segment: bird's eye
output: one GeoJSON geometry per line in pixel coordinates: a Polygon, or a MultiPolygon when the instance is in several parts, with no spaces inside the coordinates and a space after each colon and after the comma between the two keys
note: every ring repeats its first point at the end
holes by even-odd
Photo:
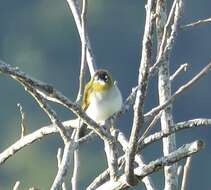
{"type": "Polygon", "coordinates": [[[108,74],[104,75],[104,80],[107,81],[108,81],[108,75],[106,75],[108,74]]]}

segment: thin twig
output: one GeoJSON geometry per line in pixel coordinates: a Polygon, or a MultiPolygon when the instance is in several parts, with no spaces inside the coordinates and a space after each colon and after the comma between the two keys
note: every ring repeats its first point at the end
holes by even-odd
{"type": "Polygon", "coordinates": [[[211,119],[201,118],[197,118],[199,119],[194,119],[178,123],[173,126],[171,126],[170,130],[166,131],[160,131],[146,137],[141,144],[140,143],[139,150],[141,150],[145,148],[145,147],[161,139],[170,135],[170,134],[178,132],[185,129],[190,129],[196,127],[202,127],[211,126],[211,119]]]}
{"type": "Polygon", "coordinates": [[[104,171],[92,181],[92,183],[85,189],[88,190],[93,190],[97,188],[99,186],[106,182],[107,179],[108,181],[109,177],[109,169],[107,169],[104,171]]]}
{"type": "Polygon", "coordinates": [[[60,167],[62,158],[62,149],[60,148],[58,148],[57,153],[57,159],[58,169],[60,167]]]}
{"type": "Polygon", "coordinates": [[[181,190],[186,190],[187,188],[187,184],[188,176],[191,164],[192,157],[190,156],[191,157],[187,157],[186,162],[184,166],[183,175],[182,181],[181,190]]]}
{"type": "Polygon", "coordinates": [[[148,126],[145,130],[140,138],[139,138],[138,142],[139,146],[146,137],[151,128],[153,128],[157,123],[161,116],[161,113],[163,112],[161,112],[155,116],[153,120],[150,124],[149,126],[148,124],[148,126]]]}
{"type": "MultiPolygon", "coordinates": [[[[76,4],[75,0],[67,0],[67,2],[72,13],[78,30],[79,35],[81,40],[83,39],[82,32],[83,34],[82,30],[82,26],[80,16],[80,7],[79,9],[77,2],[76,4]]],[[[86,48],[87,52],[86,53],[87,61],[90,73],[92,74],[90,75],[94,75],[95,71],[97,67],[95,62],[94,55],[93,55],[89,39],[87,31],[85,31],[86,40],[87,50],[86,48]]]]}
{"type": "Polygon", "coordinates": [[[25,116],[25,112],[24,114],[23,109],[20,103],[17,104],[17,105],[19,109],[21,116],[21,138],[23,138],[26,134],[26,121],[24,120],[26,120],[25,116]]]}
{"type": "Polygon", "coordinates": [[[180,65],[180,66],[175,72],[175,73],[170,76],[170,80],[173,81],[177,75],[179,75],[182,71],[186,71],[188,66],[188,63],[187,63],[180,65]]]}
{"type": "Polygon", "coordinates": [[[13,190],[18,190],[20,185],[20,181],[16,181],[15,186],[14,184],[13,190]]]}
{"type": "Polygon", "coordinates": [[[156,61],[150,68],[150,73],[151,75],[155,73],[155,70],[156,72],[158,68],[163,59],[166,55],[166,53],[164,53],[165,48],[166,44],[166,41],[168,37],[170,32],[169,29],[171,27],[174,16],[174,13],[176,5],[177,0],[174,0],[173,4],[170,11],[169,15],[164,28],[163,31],[162,40],[159,47],[159,50],[156,61]]]}
{"type": "Polygon", "coordinates": [[[86,24],[87,16],[86,18],[88,2],[87,0],[83,0],[82,3],[81,20],[81,64],[80,68],[79,83],[79,88],[77,97],[76,101],[77,103],[81,101],[83,93],[84,86],[85,82],[85,75],[86,57],[87,48],[86,31],[86,24]]]}
{"type": "Polygon", "coordinates": [[[43,127],[32,133],[24,136],[24,137],[20,139],[13,144],[2,152],[0,154],[0,165],[1,165],[8,159],[14,155],[15,155],[15,153],[19,151],[25,147],[33,143],[38,141],[47,135],[58,132],[58,129],[56,127],[52,127],[53,126],[49,127],[43,127]]]}
{"type": "Polygon", "coordinates": [[[203,19],[196,21],[192,22],[192,23],[181,26],[181,29],[185,29],[197,26],[202,24],[206,24],[211,22],[211,18],[206,18],[208,19],[203,19]]]}
{"type": "Polygon", "coordinates": [[[70,165],[73,155],[74,150],[76,149],[76,145],[71,142],[73,141],[69,141],[65,143],[65,144],[62,160],[56,176],[53,183],[51,187],[51,190],[57,190],[62,186],[62,182],[63,183],[69,169],[70,165]]]}
{"type": "Polygon", "coordinates": [[[37,92],[33,87],[28,84],[24,82],[20,81],[21,84],[25,87],[26,91],[30,93],[34,98],[42,109],[45,111],[52,123],[58,127],[60,134],[64,142],[65,143],[69,141],[70,139],[70,135],[68,131],[64,126],[60,120],[57,116],[56,112],[52,109],[42,97],[41,95],[37,93],[37,92]]]}
{"type": "Polygon", "coordinates": [[[171,97],[162,104],[152,109],[152,110],[145,114],[145,117],[146,121],[151,121],[160,111],[164,109],[170,104],[174,102],[179,95],[189,88],[194,84],[200,79],[208,73],[211,68],[211,63],[210,63],[207,65],[197,74],[190,80],[186,83],[180,87],[178,89],[171,97]]]}

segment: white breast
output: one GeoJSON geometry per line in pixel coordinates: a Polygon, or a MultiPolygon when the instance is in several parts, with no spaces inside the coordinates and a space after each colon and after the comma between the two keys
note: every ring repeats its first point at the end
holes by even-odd
{"type": "Polygon", "coordinates": [[[93,94],[92,95],[90,99],[90,104],[86,111],[87,115],[97,122],[99,123],[107,119],[116,112],[120,110],[122,105],[122,97],[118,87],[115,84],[111,89],[101,92],[97,92],[93,94]]]}

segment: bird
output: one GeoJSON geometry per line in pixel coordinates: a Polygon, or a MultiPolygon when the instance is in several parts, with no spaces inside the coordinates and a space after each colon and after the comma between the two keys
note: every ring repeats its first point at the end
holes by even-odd
{"type": "MultiPolygon", "coordinates": [[[[103,124],[108,118],[121,109],[123,102],[122,94],[121,93],[115,81],[113,81],[111,74],[106,70],[102,69],[98,69],[91,78],[89,82],[85,85],[81,106],[84,112],[92,119],[97,123],[99,124],[103,124]]],[[[80,137],[84,137],[85,132],[83,125],[81,125],[81,131],[79,135],[80,137]]]]}
{"type": "Polygon", "coordinates": [[[90,80],[85,86],[85,87],[82,100],[82,108],[88,116],[96,122],[99,123],[103,122],[115,113],[121,109],[123,101],[122,100],[122,95],[117,85],[113,80],[111,76],[107,70],[106,70],[100,69],[102,70],[97,70],[93,76],[90,80]]]}

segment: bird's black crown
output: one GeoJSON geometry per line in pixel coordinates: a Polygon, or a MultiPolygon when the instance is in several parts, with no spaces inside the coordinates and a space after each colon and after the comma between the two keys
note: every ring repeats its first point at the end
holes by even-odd
{"type": "Polygon", "coordinates": [[[95,73],[94,78],[94,80],[98,81],[99,80],[106,82],[109,82],[107,81],[111,80],[107,71],[105,70],[99,70],[95,73]]]}

